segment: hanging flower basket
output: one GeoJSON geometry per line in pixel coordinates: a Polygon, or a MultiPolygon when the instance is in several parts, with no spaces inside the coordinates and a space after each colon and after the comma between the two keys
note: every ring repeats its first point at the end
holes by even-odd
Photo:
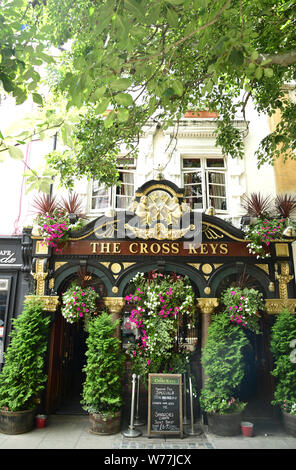
{"type": "Polygon", "coordinates": [[[254,289],[234,287],[230,287],[223,292],[221,296],[221,301],[226,307],[227,312],[232,322],[257,333],[259,333],[260,329],[259,321],[260,317],[259,310],[264,310],[264,303],[262,294],[258,290],[254,289]]]}
{"type": "Polygon", "coordinates": [[[96,301],[99,297],[99,294],[95,291],[94,287],[83,288],[76,284],[73,284],[69,289],[62,294],[62,308],[61,312],[66,321],[70,323],[74,323],[82,319],[87,323],[90,318],[96,311],[96,301]]]}

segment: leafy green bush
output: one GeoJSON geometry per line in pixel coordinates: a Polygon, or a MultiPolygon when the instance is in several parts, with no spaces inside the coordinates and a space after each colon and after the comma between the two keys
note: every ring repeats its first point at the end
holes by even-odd
{"type": "Polygon", "coordinates": [[[242,328],[231,323],[227,311],[214,316],[208,331],[208,336],[205,348],[203,348],[202,361],[206,378],[206,382],[204,387],[201,392],[200,403],[204,411],[209,412],[217,412],[221,414],[242,409],[246,405],[233,398],[244,376],[244,355],[243,348],[249,344],[247,337],[242,328]]]}
{"type": "Polygon", "coordinates": [[[277,317],[272,329],[271,336],[271,349],[274,359],[274,369],[271,373],[277,380],[274,395],[273,405],[279,405],[284,411],[291,412],[292,406],[295,411],[296,397],[296,366],[291,359],[291,341],[296,339],[296,319],[295,315],[291,314],[288,309],[284,309],[277,317]]]}
{"type": "Polygon", "coordinates": [[[12,321],[14,328],[11,334],[11,341],[4,356],[5,362],[0,377],[0,408],[12,411],[20,411],[29,409],[33,409],[36,405],[36,401],[44,387],[45,382],[47,377],[44,373],[44,360],[47,348],[50,318],[43,313],[43,303],[38,297],[32,296],[30,299],[26,300],[22,314],[12,321]]]}
{"type": "Polygon", "coordinates": [[[119,339],[114,336],[115,331],[118,321],[113,323],[112,316],[103,311],[99,316],[92,319],[89,323],[88,337],[86,341],[87,347],[86,355],[87,362],[83,369],[86,374],[86,378],[83,385],[82,402],[83,408],[91,413],[99,413],[105,416],[109,414],[114,415],[114,413],[120,409],[122,402],[122,380],[124,357],[121,351],[121,343],[119,339]]]}

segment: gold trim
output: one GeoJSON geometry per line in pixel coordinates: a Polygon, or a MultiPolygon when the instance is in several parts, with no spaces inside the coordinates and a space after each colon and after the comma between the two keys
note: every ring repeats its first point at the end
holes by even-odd
{"type": "Polygon", "coordinates": [[[36,243],[36,248],[35,253],[38,254],[48,254],[48,245],[43,242],[40,240],[39,239],[36,243]]]}
{"type": "Polygon", "coordinates": [[[207,275],[212,273],[213,269],[211,265],[207,263],[205,264],[203,264],[201,268],[202,272],[207,275]]]}
{"type": "Polygon", "coordinates": [[[260,269],[264,271],[268,276],[269,274],[269,268],[268,264],[255,264],[255,266],[256,266],[260,269]]]}
{"type": "MultiPolygon", "coordinates": [[[[207,222],[204,222],[203,220],[202,225],[207,225],[208,227],[212,227],[218,230],[224,234],[237,241],[242,242],[250,242],[250,240],[242,239],[236,237],[225,231],[219,227],[216,226],[207,222]]],[[[203,230],[206,234],[207,228],[205,231],[203,230]]],[[[221,238],[220,236],[219,238],[221,238]]]]}
{"type": "Polygon", "coordinates": [[[155,184],[157,185],[149,186],[142,192],[136,192],[135,197],[139,197],[143,195],[146,195],[150,192],[157,190],[164,190],[177,197],[184,197],[183,193],[178,193],[170,187],[166,185],[162,184],[155,184]]]}
{"type": "Polygon", "coordinates": [[[122,263],[124,268],[125,269],[137,263],[133,262],[124,262],[122,263]]]}
{"type": "Polygon", "coordinates": [[[56,271],[62,266],[68,263],[66,262],[55,262],[54,269],[55,267],[55,271],[56,271]]]}
{"type": "Polygon", "coordinates": [[[287,243],[275,243],[275,246],[276,256],[281,257],[289,257],[289,247],[287,243]]]}
{"type": "Polygon", "coordinates": [[[122,266],[118,263],[115,263],[111,264],[110,268],[113,274],[117,274],[117,275],[121,272],[122,268],[122,266]]]}
{"type": "Polygon", "coordinates": [[[280,262],[281,268],[281,274],[278,274],[277,269],[277,264],[275,264],[275,277],[277,281],[278,279],[279,285],[279,290],[280,298],[283,299],[288,299],[288,290],[287,286],[290,281],[294,278],[294,275],[290,275],[289,272],[289,263],[286,261],[282,261],[284,262],[280,262]]]}
{"type": "Polygon", "coordinates": [[[265,303],[267,312],[269,314],[279,314],[282,310],[286,308],[293,314],[295,314],[296,303],[296,299],[265,299],[265,303]]]}
{"type": "MultiPolygon", "coordinates": [[[[55,312],[57,307],[59,303],[59,297],[57,296],[39,296],[44,305],[44,310],[46,311],[55,312]]],[[[32,297],[32,296],[29,295],[24,298],[29,299],[32,297]]]]}
{"type": "Polygon", "coordinates": [[[108,269],[109,268],[110,262],[101,262],[99,263],[108,269]]]}
{"type": "Polygon", "coordinates": [[[187,263],[187,265],[189,265],[193,267],[197,270],[199,270],[200,266],[200,263],[187,263]]]}
{"type": "Polygon", "coordinates": [[[119,314],[126,303],[124,298],[122,297],[104,297],[103,299],[107,308],[109,309],[112,314],[119,314]]]}
{"type": "Polygon", "coordinates": [[[31,272],[31,274],[36,282],[36,295],[40,296],[44,295],[45,289],[45,280],[48,275],[48,272],[43,271],[45,259],[37,259],[36,262],[36,270],[35,272],[31,272]]]}
{"type": "Polygon", "coordinates": [[[219,299],[217,298],[196,298],[197,304],[203,314],[212,314],[214,311],[215,307],[218,307],[219,303],[219,299]]]}
{"type": "Polygon", "coordinates": [[[208,295],[211,293],[211,288],[208,286],[204,288],[204,292],[207,296],[208,295]]]}

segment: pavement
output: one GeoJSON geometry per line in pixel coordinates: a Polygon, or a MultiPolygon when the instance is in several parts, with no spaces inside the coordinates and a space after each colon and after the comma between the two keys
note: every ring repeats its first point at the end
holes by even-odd
{"type": "MultiPolygon", "coordinates": [[[[129,428],[124,428],[120,433],[109,436],[100,436],[89,433],[89,419],[87,415],[57,415],[53,414],[48,417],[46,428],[35,428],[31,431],[21,435],[8,435],[0,433],[0,455],[4,455],[4,451],[15,450],[49,451],[72,450],[88,451],[101,450],[105,456],[118,455],[129,453],[136,456],[141,452],[145,453],[149,452],[156,455],[160,453],[165,454],[184,454],[193,455],[202,450],[233,450],[237,449],[250,450],[296,450],[296,438],[287,434],[281,422],[268,419],[254,419],[254,432],[252,437],[246,437],[242,435],[227,437],[217,436],[208,432],[207,426],[200,423],[194,424],[194,430],[200,433],[196,435],[185,435],[182,439],[178,436],[155,436],[148,438],[146,425],[134,428],[141,431],[141,437],[125,437],[122,432],[129,428]]],[[[184,426],[185,432],[192,429],[190,425],[184,426]]]]}

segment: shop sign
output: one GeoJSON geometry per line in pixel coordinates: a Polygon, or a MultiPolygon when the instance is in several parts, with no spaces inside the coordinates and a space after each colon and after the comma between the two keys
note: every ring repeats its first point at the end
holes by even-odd
{"type": "Polygon", "coordinates": [[[101,241],[94,241],[78,240],[80,241],[71,242],[63,248],[62,255],[103,255],[126,256],[188,256],[192,257],[199,256],[252,256],[247,247],[247,243],[242,242],[238,243],[234,242],[221,242],[201,243],[174,241],[112,241],[107,240],[101,241]]]}

